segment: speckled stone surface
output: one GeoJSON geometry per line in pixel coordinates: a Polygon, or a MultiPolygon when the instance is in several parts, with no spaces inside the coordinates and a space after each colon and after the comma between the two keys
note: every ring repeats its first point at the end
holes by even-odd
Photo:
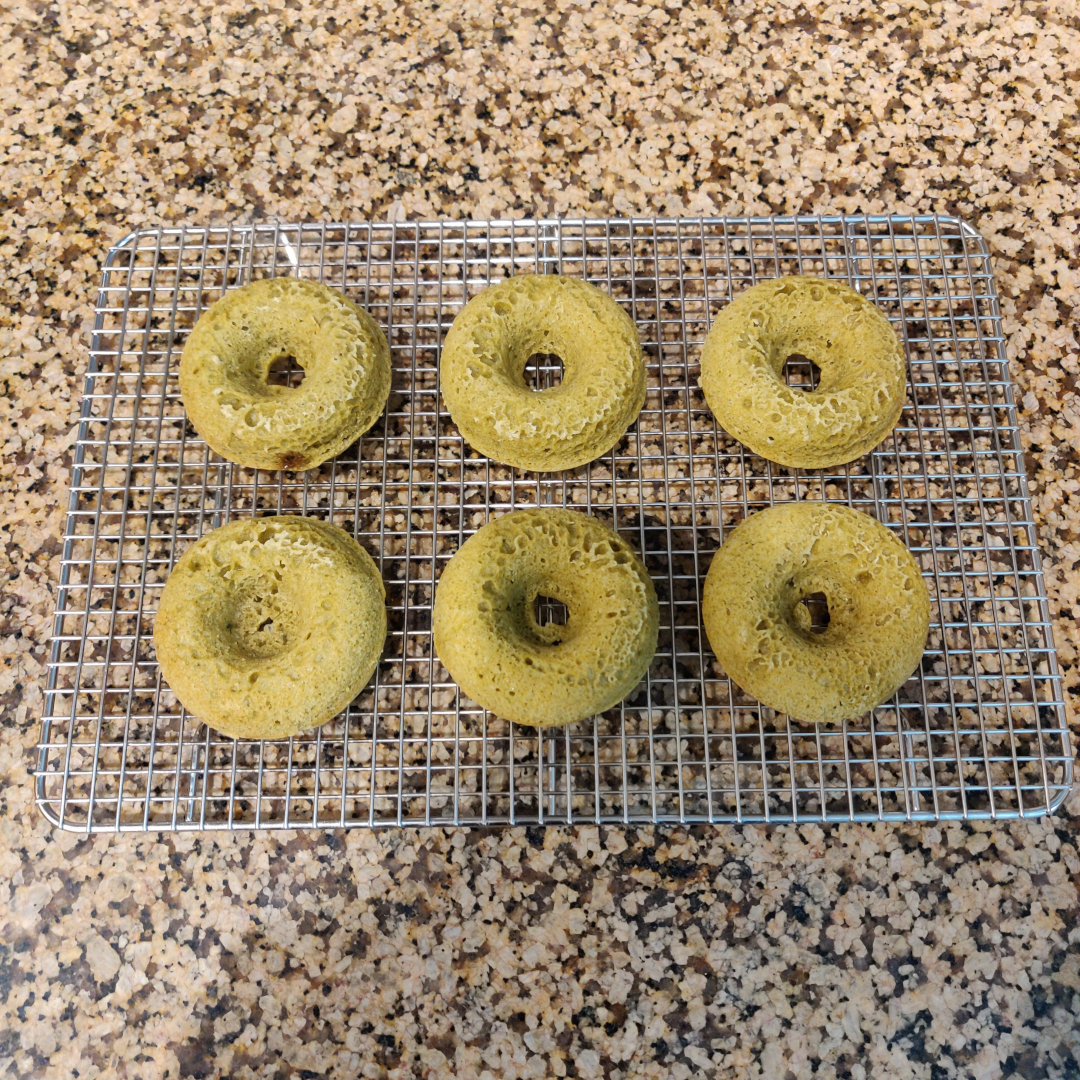
{"type": "Polygon", "coordinates": [[[51,4],[11,0],[0,15],[0,371],[3,377],[0,668],[0,1077],[631,1077],[1074,1078],[1080,1075],[1080,797],[1053,819],[1006,826],[514,830],[94,838],[53,833],[32,807],[30,776],[78,396],[100,263],[106,248],[138,224],[265,219],[310,220],[555,214],[936,211],[959,214],[986,235],[994,255],[1060,654],[1075,718],[1080,587],[1080,363],[1076,334],[1080,273],[1080,21],[1074,1],[867,2],[728,4],[714,11],[693,3],[353,4],[204,2],[51,4]]]}

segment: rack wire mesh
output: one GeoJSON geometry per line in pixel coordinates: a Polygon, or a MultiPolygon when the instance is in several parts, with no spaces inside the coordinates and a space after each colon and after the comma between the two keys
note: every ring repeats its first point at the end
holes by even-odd
{"type": "MultiPolygon", "coordinates": [[[[1064,799],[1073,777],[1070,746],[988,251],[977,232],[953,217],[833,217],[682,220],[565,220],[159,228],[132,233],[106,257],[79,429],[36,774],[38,806],[59,827],[88,831],[576,822],[719,822],[1017,817],[1049,813],[1064,799]],[[350,530],[376,559],[386,583],[390,634],[375,678],[344,713],[311,734],[273,742],[226,740],[186,713],[161,679],[150,640],[155,609],[168,572],[191,541],[232,518],[282,511],[321,517],[350,530]],[[857,721],[818,726],[793,723],[746,696],[723,675],[705,639],[699,615],[702,577],[725,535],[755,509],[794,499],[838,501],[871,513],[897,533],[919,559],[933,599],[932,627],[923,663],[892,700],[857,721]],[[549,504],[580,507],[618,530],[641,551],[661,599],[660,645],[648,676],[620,707],[560,731],[539,732],[505,722],[459,694],[431,647],[433,589],[448,558],[486,520],[512,508],[549,504]],[[443,334],[464,302],[495,279],[522,272],[559,272],[587,279],[611,293],[636,320],[648,360],[648,397],[638,422],[613,451],[583,469],[541,476],[500,466],[466,447],[438,397],[438,354],[443,334]],[[395,373],[388,408],[374,428],[336,460],[304,474],[259,472],[224,462],[187,425],[176,382],[180,348],[200,312],[232,286],[284,272],[338,286],[370,310],[389,335],[395,373]],[[764,278],[797,271],[842,278],[877,303],[902,335],[909,363],[909,395],[897,429],[878,448],[849,466],[816,471],[787,470],[754,456],[717,426],[697,386],[699,352],[713,316],[736,292],[764,278]]],[[[539,387],[558,377],[557,359],[543,357],[531,374],[539,387]]]]}

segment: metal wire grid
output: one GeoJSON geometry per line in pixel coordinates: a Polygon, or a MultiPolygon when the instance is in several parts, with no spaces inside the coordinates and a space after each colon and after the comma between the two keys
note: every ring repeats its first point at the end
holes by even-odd
{"type": "MultiPolygon", "coordinates": [[[[37,771],[37,802],[50,821],[87,831],[463,823],[858,820],[1037,816],[1055,809],[1071,783],[1071,754],[987,248],[976,232],[952,217],[805,217],[686,220],[569,220],[152,229],[129,235],[106,259],[79,431],[37,771]],[[192,540],[231,518],[281,511],[321,517],[349,529],[376,559],[386,582],[390,630],[376,677],[344,714],[313,733],[274,743],[225,740],[185,712],[160,677],[150,641],[154,612],[168,571],[192,540]],[[935,603],[923,665],[891,701],[865,717],[835,727],[792,724],[734,688],[719,668],[700,627],[700,584],[723,537],[750,512],[793,498],[837,501],[868,511],[895,530],[920,561],[935,603]],[[661,598],[660,645],[648,677],[622,705],[592,720],[547,734],[508,724],[461,696],[431,649],[430,615],[434,586],[449,556],[489,517],[519,506],[577,506],[615,527],[641,551],[661,598]],[[614,450],[588,467],[548,476],[514,472],[465,447],[439,399],[437,365],[441,336],[469,296],[510,273],[555,271],[586,278],[610,292],[637,321],[647,356],[650,389],[639,422],[614,450]],[[186,423],[176,381],[180,347],[200,312],[231,286],[283,272],[335,284],[365,306],[388,332],[395,368],[385,417],[341,457],[307,474],[246,470],[216,458],[186,423]],[[844,279],[877,302],[903,336],[909,362],[909,397],[898,427],[875,451],[849,466],[819,471],[790,470],[759,459],[718,429],[697,386],[698,356],[711,319],[731,296],[758,280],[795,271],[844,279]]],[[[541,386],[558,377],[557,358],[540,358],[532,375],[541,386]]]]}

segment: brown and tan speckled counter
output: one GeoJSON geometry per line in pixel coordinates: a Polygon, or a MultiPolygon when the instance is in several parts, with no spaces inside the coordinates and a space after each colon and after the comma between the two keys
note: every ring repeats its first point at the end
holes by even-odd
{"type": "Polygon", "coordinates": [[[1077,703],[1080,587],[1080,364],[1076,334],[1080,273],[1080,19],[1074,1],[734,3],[713,10],[691,3],[374,4],[240,3],[43,4],[13,0],[0,17],[0,191],[3,543],[0,793],[0,1077],[628,1077],[1074,1078],[1080,1075],[1080,797],[1053,819],[1006,826],[578,829],[80,838],[51,831],[32,807],[30,776],[73,435],[94,293],[104,250],[138,224],[262,219],[881,211],[954,213],[975,224],[992,246],[1028,450],[1032,491],[1071,708],[1077,703]]]}

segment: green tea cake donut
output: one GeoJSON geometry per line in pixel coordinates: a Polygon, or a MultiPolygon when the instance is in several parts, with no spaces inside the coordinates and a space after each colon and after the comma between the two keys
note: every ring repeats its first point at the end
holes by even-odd
{"type": "Polygon", "coordinates": [[[537,508],[513,512],[487,523],[454,554],[437,584],[433,615],[434,646],[441,660],[464,692],[496,715],[537,728],[563,725],[598,714],[620,702],[642,679],[656,650],[658,634],[658,604],[653,585],[642,562],[625,540],[590,516],[570,510],[537,508]],[[534,610],[538,596],[560,600],[568,610],[566,625],[539,624],[534,610]]]}
{"type": "Polygon", "coordinates": [[[841,282],[821,278],[793,276],[765,281],[743,292],[720,312],[709,331],[702,354],[700,383],[707,402],[721,425],[756,454],[789,467],[824,468],[852,461],[878,444],[894,428],[903,407],[906,383],[905,358],[896,334],[885,315],[871,302],[841,282]],[[786,385],[783,375],[785,363],[793,355],[805,356],[820,368],[820,382],[812,391],[786,385]]]}
{"type": "Polygon", "coordinates": [[[347,707],[372,676],[384,645],[387,625],[383,584],[373,560],[354,538],[336,526],[309,518],[274,516],[232,522],[203,536],[182,557],[170,575],[162,592],[154,629],[154,643],[163,676],[184,706],[196,717],[223,734],[236,738],[279,739],[320,725],[347,707]]]}
{"type": "Polygon", "coordinates": [[[890,698],[919,665],[928,633],[930,599],[917,563],[902,542],[874,518],[844,506],[792,502],[763,510],[741,521],[716,554],[706,575],[702,613],[708,638],[726,673],[739,687],[772,708],[800,720],[822,722],[858,717],[890,698]]]}
{"type": "Polygon", "coordinates": [[[179,388],[187,414],[199,435],[222,457],[245,466],[267,469],[308,470],[339,454],[373,425],[385,406],[390,387],[390,355],[386,337],[368,313],[338,291],[303,279],[283,277],[260,280],[228,292],[200,316],[182,351],[179,388]],[[268,380],[272,363],[292,356],[305,373],[297,387],[272,385],[268,380]]]}
{"type": "Polygon", "coordinates": [[[610,296],[584,281],[555,275],[516,276],[484,290],[463,308],[447,333],[440,360],[440,383],[446,406],[465,440],[480,453],[517,468],[541,471],[566,470],[590,462],[611,449],[635,421],[645,400],[645,369],[640,341],[633,321],[610,296]],[[525,384],[524,371],[533,354],[556,354],[563,363],[563,377],[558,386],[538,391],[525,384]]]}

